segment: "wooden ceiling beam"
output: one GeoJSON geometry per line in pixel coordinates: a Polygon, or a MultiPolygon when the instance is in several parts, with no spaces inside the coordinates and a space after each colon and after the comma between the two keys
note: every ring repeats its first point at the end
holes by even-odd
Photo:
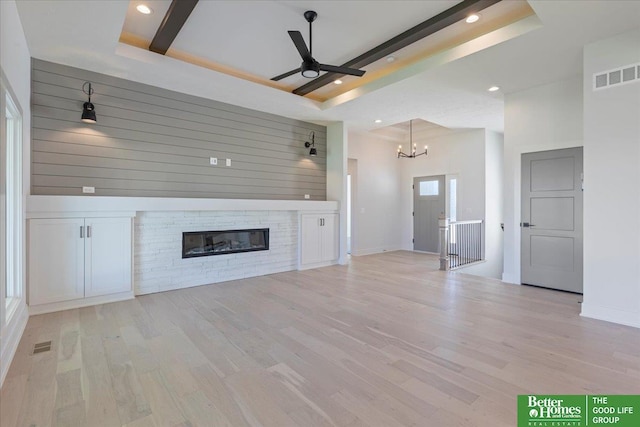
{"type": "MultiPolygon", "coordinates": [[[[476,13],[502,0],[465,0],[452,7],[379,45],[359,56],[343,64],[342,67],[346,67],[359,69],[391,54],[447,27],[464,19],[472,14],[476,13]]],[[[327,73],[294,90],[294,94],[303,96],[326,85],[343,76],[343,74],[327,73]]]]}
{"type": "Polygon", "coordinates": [[[149,50],[160,54],[165,55],[167,51],[175,39],[198,2],[198,0],[173,0],[149,47],[149,50]]]}

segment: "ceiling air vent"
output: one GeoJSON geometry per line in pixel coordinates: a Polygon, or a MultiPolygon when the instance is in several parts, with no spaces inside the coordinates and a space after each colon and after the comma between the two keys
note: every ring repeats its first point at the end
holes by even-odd
{"type": "Polygon", "coordinates": [[[593,74],[593,89],[598,90],[633,82],[640,82],[640,64],[633,64],[614,69],[593,74]]]}

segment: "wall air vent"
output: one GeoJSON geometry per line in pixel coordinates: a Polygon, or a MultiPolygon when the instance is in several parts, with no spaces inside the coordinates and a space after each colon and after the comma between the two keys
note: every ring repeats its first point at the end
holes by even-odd
{"type": "Polygon", "coordinates": [[[634,82],[640,82],[640,64],[633,64],[610,70],[600,72],[593,74],[593,90],[598,90],[612,87],[634,82]]]}

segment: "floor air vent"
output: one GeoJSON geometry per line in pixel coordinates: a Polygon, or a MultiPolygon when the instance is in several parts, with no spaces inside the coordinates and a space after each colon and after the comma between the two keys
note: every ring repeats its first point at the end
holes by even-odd
{"type": "Polygon", "coordinates": [[[593,90],[599,90],[634,82],[640,82],[640,64],[634,64],[621,67],[616,69],[595,73],[593,76],[593,90]]]}
{"type": "Polygon", "coordinates": [[[32,354],[36,354],[46,352],[51,350],[51,341],[45,341],[47,342],[43,342],[35,344],[34,347],[32,354]]]}

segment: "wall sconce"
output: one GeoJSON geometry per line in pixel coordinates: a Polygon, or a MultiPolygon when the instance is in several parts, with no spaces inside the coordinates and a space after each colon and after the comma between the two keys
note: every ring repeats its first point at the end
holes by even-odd
{"type": "Polygon", "coordinates": [[[91,96],[94,92],[91,83],[87,81],[83,85],[82,89],[84,93],[88,95],[88,101],[83,104],[83,109],[81,121],[85,123],[96,123],[96,117],[95,108],[91,101],[91,96]]]}
{"type": "Polygon", "coordinates": [[[309,135],[309,139],[310,141],[305,142],[305,146],[306,148],[310,148],[309,155],[312,156],[317,156],[317,150],[315,147],[315,135],[314,131],[311,131],[309,135]]]}

